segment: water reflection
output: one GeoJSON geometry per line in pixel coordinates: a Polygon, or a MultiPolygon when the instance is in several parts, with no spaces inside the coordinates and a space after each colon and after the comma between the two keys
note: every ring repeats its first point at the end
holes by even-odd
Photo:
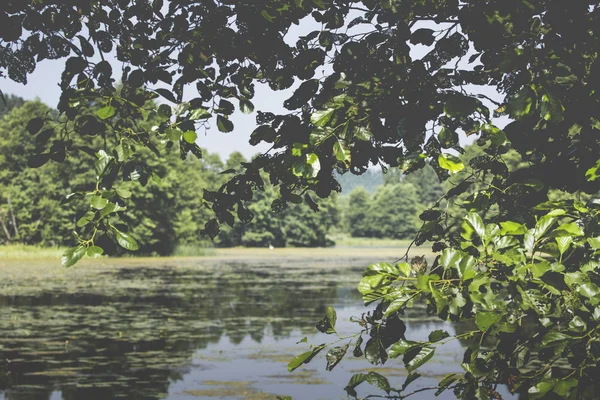
{"type": "MultiPolygon", "coordinates": [[[[324,371],[324,359],[290,375],[285,368],[286,362],[304,349],[296,344],[306,334],[313,343],[329,341],[315,335],[314,324],[323,314],[326,306],[333,305],[338,309],[339,331],[354,332],[357,328],[347,320],[364,312],[355,285],[365,264],[361,262],[354,267],[318,268],[303,261],[276,264],[215,262],[201,265],[131,267],[100,266],[81,268],[75,276],[48,274],[41,279],[32,271],[5,276],[0,291],[0,399],[23,400],[36,399],[182,399],[219,397],[253,399],[274,398],[275,394],[294,395],[294,399],[343,398],[343,388],[353,372],[372,367],[367,362],[350,358],[330,373],[324,371]]],[[[438,362],[424,368],[422,372],[427,378],[422,384],[433,384],[445,373],[457,371],[462,351],[460,343],[454,340],[437,353],[438,362]]],[[[451,325],[421,320],[424,315],[413,315],[408,332],[415,339],[426,337],[430,330],[443,328],[454,331],[451,325]]],[[[389,362],[381,372],[402,384],[406,372],[399,362],[389,362]]]]}

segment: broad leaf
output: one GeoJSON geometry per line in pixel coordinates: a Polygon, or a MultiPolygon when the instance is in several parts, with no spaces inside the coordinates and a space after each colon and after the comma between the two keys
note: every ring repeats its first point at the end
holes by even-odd
{"type": "Polygon", "coordinates": [[[83,244],[75,247],[70,248],[65,251],[61,259],[61,263],[63,267],[68,268],[76,264],[86,253],[87,248],[83,244]]]}

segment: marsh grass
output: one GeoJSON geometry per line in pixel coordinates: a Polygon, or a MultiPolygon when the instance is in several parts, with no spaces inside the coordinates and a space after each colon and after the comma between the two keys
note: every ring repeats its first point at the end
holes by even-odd
{"type": "Polygon", "coordinates": [[[175,249],[172,255],[174,257],[198,257],[211,256],[216,255],[215,248],[208,244],[196,245],[190,245],[187,244],[183,245],[178,245],[175,249]]]}
{"type": "Polygon", "coordinates": [[[61,256],[65,249],[60,247],[43,247],[19,244],[0,245],[0,260],[28,260],[51,259],[60,259],[61,256]]]}
{"type": "Polygon", "coordinates": [[[335,242],[335,247],[384,247],[405,248],[409,246],[412,240],[402,239],[378,238],[369,238],[351,237],[345,234],[330,235],[330,239],[335,242]]]}

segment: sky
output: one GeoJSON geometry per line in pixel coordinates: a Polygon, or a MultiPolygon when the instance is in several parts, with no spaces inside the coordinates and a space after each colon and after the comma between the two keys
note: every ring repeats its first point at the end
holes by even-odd
{"type": "MultiPolygon", "coordinates": [[[[267,151],[271,145],[262,142],[256,146],[251,146],[248,142],[250,135],[256,126],[256,111],[279,113],[287,112],[282,105],[284,101],[291,96],[298,83],[287,90],[279,91],[273,91],[266,85],[256,83],[256,95],[252,101],[255,106],[255,112],[247,115],[238,111],[231,117],[235,127],[233,132],[223,133],[218,131],[213,120],[213,125],[205,135],[203,131],[198,132],[199,137],[197,143],[212,153],[217,153],[225,160],[233,151],[240,151],[247,159],[258,153],[267,151]]],[[[27,100],[39,99],[51,107],[57,107],[60,94],[59,83],[66,59],[60,60],[44,60],[38,64],[35,71],[28,76],[28,84],[24,85],[8,79],[0,79],[0,90],[5,94],[11,94],[19,96],[27,100]]],[[[305,35],[314,30],[320,30],[322,26],[309,17],[304,19],[298,27],[293,24],[285,39],[288,44],[293,45],[299,36],[305,35]]],[[[411,46],[411,54],[413,58],[422,56],[432,49],[422,46],[411,46]]],[[[113,66],[115,77],[120,76],[120,64],[113,55],[108,55],[107,59],[113,66]]],[[[497,100],[501,100],[496,92],[490,88],[479,88],[480,92],[497,100]]],[[[197,96],[196,89],[192,87],[186,87],[184,94],[184,101],[197,96]]],[[[435,24],[422,23],[415,28],[428,27],[434,29],[441,29],[435,24]]],[[[365,25],[358,25],[349,33],[357,33],[365,29],[365,25]]],[[[472,138],[466,138],[463,134],[459,139],[463,145],[472,141],[472,138]]],[[[501,127],[505,125],[507,121],[497,121],[497,125],[501,127]]],[[[352,20],[356,15],[350,15],[348,21],[352,20]]],[[[324,74],[323,69],[316,74],[324,74]]]]}

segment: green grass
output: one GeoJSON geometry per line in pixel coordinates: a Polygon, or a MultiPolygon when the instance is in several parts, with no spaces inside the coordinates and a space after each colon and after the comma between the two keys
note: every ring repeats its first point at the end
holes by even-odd
{"type": "Polygon", "coordinates": [[[198,257],[211,256],[216,254],[214,247],[209,247],[205,245],[178,245],[173,252],[172,256],[177,257],[198,257]]]}
{"type": "Polygon", "coordinates": [[[56,259],[60,259],[61,256],[65,249],[60,247],[43,247],[19,244],[0,245],[0,260],[23,260],[56,259]]]}

